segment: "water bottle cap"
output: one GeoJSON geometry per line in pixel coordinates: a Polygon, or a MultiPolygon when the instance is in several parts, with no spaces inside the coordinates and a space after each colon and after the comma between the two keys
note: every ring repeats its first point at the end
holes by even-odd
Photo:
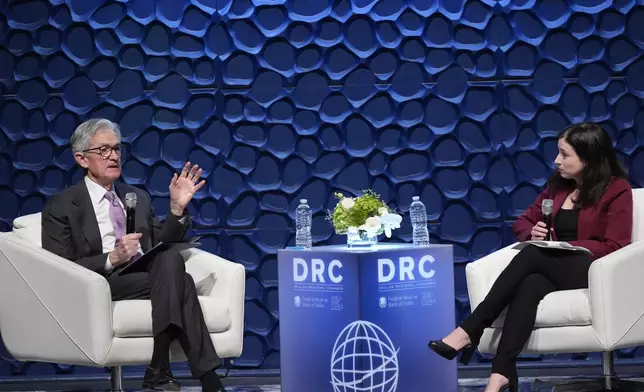
{"type": "Polygon", "coordinates": [[[414,201],[416,201],[420,199],[419,196],[413,196],[412,199],[414,201]]]}
{"type": "Polygon", "coordinates": [[[306,204],[307,203],[307,199],[300,199],[300,203],[302,204],[306,204]]]}

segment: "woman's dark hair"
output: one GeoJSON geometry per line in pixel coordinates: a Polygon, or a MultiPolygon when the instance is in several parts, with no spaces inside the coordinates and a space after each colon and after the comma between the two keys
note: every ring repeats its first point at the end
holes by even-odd
{"type": "Polygon", "coordinates": [[[597,203],[614,177],[627,179],[628,175],[618,160],[609,135],[601,126],[591,123],[583,123],[570,126],[559,135],[558,140],[563,139],[572,146],[584,165],[580,185],[574,179],[564,179],[557,170],[548,181],[548,186],[552,191],[567,190],[575,190],[578,186],[579,192],[577,199],[573,200],[575,204],[584,207],[597,203]]]}

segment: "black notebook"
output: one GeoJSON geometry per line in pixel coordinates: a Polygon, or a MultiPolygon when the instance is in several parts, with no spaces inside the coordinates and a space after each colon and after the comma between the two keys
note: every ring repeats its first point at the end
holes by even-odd
{"type": "Polygon", "coordinates": [[[134,272],[143,272],[147,271],[147,264],[154,259],[154,257],[160,252],[172,248],[176,249],[180,251],[191,248],[198,247],[202,244],[198,242],[201,237],[195,237],[184,241],[170,242],[160,242],[138,258],[128,263],[123,267],[117,267],[120,268],[116,271],[117,275],[122,275],[134,272]]]}

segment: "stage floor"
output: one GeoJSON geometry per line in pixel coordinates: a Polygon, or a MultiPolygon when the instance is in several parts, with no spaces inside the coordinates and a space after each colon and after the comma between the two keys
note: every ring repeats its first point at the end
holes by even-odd
{"type": "MultiPolygon", "coordinates": [[[[533,379],[521,379],[520,392],[551,392],[553,384],[565,382],[565,379],[558,378],[557,380],[544,380],[536,381],[533,379]]],[[[227,392],[281,392],[280,387],[276,385],[257,386],[248,385],[244,386],[226,386],[227,392]]],[[[465,380],[459,380],[459,387],[458,392],[481,392],[484,390],[486,379],[467,379],[465,380]]],[[[100,389],[86,389],[82,388],[66,389],[56,389],[54,384],[51,389],[21,389],[21,391],[36,392],[74,392],[78,391],[89,392],[108,392],[100,389]]],[[[201,392],[201,387],[195,386],[186,386],[181,389],[182,392],[201,392]]],[[[127,392],[147,392],[150,390],[135,389],[127,389],[127,392]]],[[[6,390],[0,386],[0,390],[6,390]]]]}
{"type": "MultiPolygon", "coordinates": [[[[62,382],[48,382],[41,380],[40,382],[11,384],[0,382],[0,391],[27,392],[110,392],[106,389],[108,384],[104,381],[98,382],[87,382],[78,380],[68,383],[62,382]]],[[[598,380],[596,375],[587,375],[583,376],[544,376],[535,378],[531,376],[520,378],[520,392],[551,392],[554,385],[567,383],[575,381],[589,381],[598,380]]],[[[231,378],[224,381],[227,392],[281,392],[278,378],[265,379],[249,378],[231,378]],[[270,383],[272,385],[260,385],[270,383]]],[[[458,392],[480,392],[484,390],[488,378],[461,378],[458,383],[459,385],[458,392]]],[[[124,387],[126,392],[154,392],[140,388],[140,382],[135,379],[124,380],[124,387]]],[[[182,384],[181,392],[201,392],[201,388],[196,380],[179,380],[182,384]]],[[[644,381],[641,376],[632,374],[630,377],[625,375],[621,377],[622,381],[626,379],[640,382],[644,381]]]]}

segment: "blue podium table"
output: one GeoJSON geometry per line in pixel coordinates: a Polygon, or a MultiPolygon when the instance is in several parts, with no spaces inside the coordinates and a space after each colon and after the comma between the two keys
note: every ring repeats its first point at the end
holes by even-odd
{"type": "Polygon", "coordinates": [[[287,249],[278,250],[279,307],[281,370],[281,392],[457,392],[457,361],[448,361],[431,352],[427,346],[429,340],[443,337],[455,328],[455,307],[453,265],[453,249],[451,245],[433,245],[426,247],[416,247],[410,244],[380,244],[368,249],[349,248],[345,245],[315,247],[309,250],[287,249]]]}

